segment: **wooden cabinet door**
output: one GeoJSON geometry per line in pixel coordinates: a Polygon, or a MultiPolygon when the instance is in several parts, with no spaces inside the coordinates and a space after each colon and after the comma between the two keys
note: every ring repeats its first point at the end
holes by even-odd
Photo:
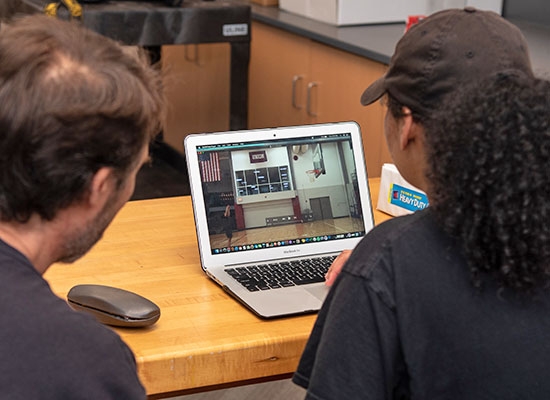
{"type": "Polygon", "coordinates": [[[383,125],[384,111],[382,106],[378,103],[365,107],[360,104],[360,97],[365,88],[385,72],[386,66],[377,62],[315,42],[311,42],[311,76],[313,84],[310,89],[311,107],[310,113],[315,115],[313,122],[321,123],[353,120],[359,124],[362,132],[364,152],[369,176],[374,177],[380,176],[382,163],[391,161],[386,145],[383,133],[383,125]]]}
{"type": "Polygon", "coordinates": [[[249,128],[259,128],[303,124],[307,122],[305,110],[306,104],[306,86],[310,79],[309,73],[310,65],[310,40],[258,22],[253,22],[251,34],[251,58],[249,72],[249,128]]]}
{"type": "Polygon", "coordinates": [[[163,46],[161,58],[164,77],[163,82],[168,105],[167,118],[163,134],[164,141],[179,152],[184,154],[183,141],[187,134],[192,133],[218,131],[225,131],[229,129],[230,69],[230,47],[228,43],[213,43],[209,44],[171,45],[163,46]]]}
{"type": "Polygon", "coordinates": [[[336,49],[285,31],[257,22],[252,22],[251,60],[249,74],[249,128],[259,128],[292,125],[346,121],[353,120],[361,126],[367,169],[370,177],[380,177],[382,163],[391,161],[383,134],[383,121],[384,109],[377,103],[364,108],[360,103],[360,96],[366,87],[385,72],[386,66],[380,63],[336,49]]]}

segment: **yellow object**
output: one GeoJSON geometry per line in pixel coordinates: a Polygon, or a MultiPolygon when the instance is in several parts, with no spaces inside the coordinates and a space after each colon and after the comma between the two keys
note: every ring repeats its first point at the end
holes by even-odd
{"type": "Polygon", "coordinates": [[[82,16],[82,8],[80,4],[79,4],[77,0],[61,0],[64,5],[66,6],[70,13],[72,17],[79,18],[82,16]]]}
{"type": "Polygon", "coordinates": [[[49,3],[44,7],[44,13],[49,16],[56,17],[59,6],[62,4],[68,9],[70,14],[72,18],[76,18],[80,19],[82,16],[82,8],[80,4],[79,4],[77,0],[61,0],[61,1],[49,3]]]}
{"type": "Polygon", "coordinates": [[[56,3],[51,3],[47,4],[44,8],[44,13],[49,16],[56,16],[58,7],[59,7],[60,3],[58,2],[56,3]]]}

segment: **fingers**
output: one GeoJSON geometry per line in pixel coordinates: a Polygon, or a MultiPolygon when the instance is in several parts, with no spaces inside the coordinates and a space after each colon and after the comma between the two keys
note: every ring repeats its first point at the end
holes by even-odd
{"type": "Polygon", "coordinates": [[[329,269],[325,276],[325,285],[332,286],[336,278],[341,271],[344,265],[350,257],[352,250],[344,250],[338,255],[329,268],[329,269]]]}

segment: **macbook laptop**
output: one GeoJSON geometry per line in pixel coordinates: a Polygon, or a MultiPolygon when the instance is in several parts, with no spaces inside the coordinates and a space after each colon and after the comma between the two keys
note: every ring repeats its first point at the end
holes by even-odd
{"type": "Polygon", "coordinates": [[[319,310],[328,291],[324,283],[324,275],[335,257],[344,249],[352,249],[374,225],[360,130],[355,122],[335,123],[187,135],[184,142],[202,268],[207,275],[259,317],[268,318],[315,312],[319,310]]]}

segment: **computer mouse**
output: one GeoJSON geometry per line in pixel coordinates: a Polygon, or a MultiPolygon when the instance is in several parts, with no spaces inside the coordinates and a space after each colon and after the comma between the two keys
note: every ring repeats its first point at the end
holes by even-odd
{"type": "Polygon", "coordinates": [[[67,296],[68,303],[74,310],[86,312],[93,315],[100,322],[107,325],[122,327],[143,327],[153,325],[160,317],[160,308],[153,302],[133,292],[114,287],[92,284],[75,285],[69,292],[67,296]]]}

